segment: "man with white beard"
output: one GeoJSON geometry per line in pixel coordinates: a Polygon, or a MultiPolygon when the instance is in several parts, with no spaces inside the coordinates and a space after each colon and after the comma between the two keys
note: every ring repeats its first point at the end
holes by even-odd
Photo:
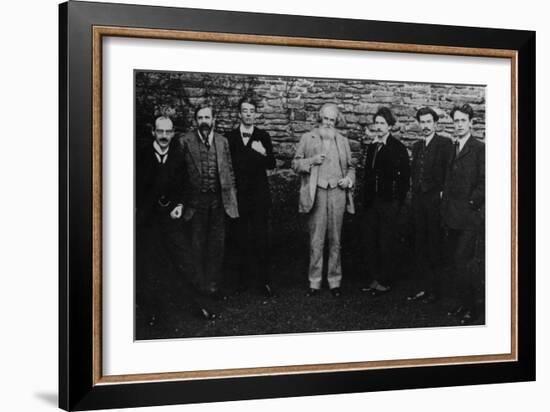
{"type": "Polygon", "coordinates": [[[307,214],[310,239],[309,284],[308,296],[318,295],[321,287],[323,268],[323,255],[325,240],[328,236],[328,266],[327,279],[329,288],[334,297],[340,297],[342,277],[340,243],[344,212],[355,213],[352,192],[355,181],[355,169],[348,140],[335,130],[339,113],[337,104],[327,103],[320,108],[319,115],[320,126],[303,135],[297,149],[293,163],[293,169],[300,175],[299,212],[307,214]]]}

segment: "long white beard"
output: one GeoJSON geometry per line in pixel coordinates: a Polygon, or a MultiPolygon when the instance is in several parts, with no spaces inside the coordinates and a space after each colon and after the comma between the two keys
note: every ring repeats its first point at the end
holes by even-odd
{"type": "Polygon", "coordinates": [[[325,139],[330,139],[334,137],[336,132],[334,128],[330,128],[322,126],[319,129],[321,137],[325,139]]]}

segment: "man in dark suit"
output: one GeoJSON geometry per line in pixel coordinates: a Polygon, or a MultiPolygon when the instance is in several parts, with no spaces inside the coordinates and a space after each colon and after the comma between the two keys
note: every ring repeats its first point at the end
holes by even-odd
{"type": "Polygon", "coordinates": [[[229,147],[227,139],[223,136],[214,132],[215,120],[215,113],[212,104],[205,104],[196,108],[195,115],[197,130],[192,131],[179,138],[179,142],[184,158],[185,165],[184,208],[183,218],[190,223],[193,263],[195,280],[202,291],[213,297],[224,299],[220,289],[222,280],[222,263],[224,255],[225,229],[225,215],[234,218],[238,217],[237,198],[235,180],[229,147]]]}
{"type": "Polygon", "coordinates": [[[240,125],[227,135],[232,158],[232,163],[235,174],[237,190],[239,217],[232,222],[232,239],[234,243],[239,272],[238,290],[243,290],[247,288],[250,282],[256,282],[265,297],[273,297],[274,294],[270,278],[270,266],[268,246],[268,222],[271,199],[266,170],[275,168],[275,161],[271,139],[267,132],[255,126],[257,104],[251,96],[246,96],[239,101],[239,111],[240,125]]]}
{"type": "Polygon", "coordinates": [[[390,109],[386,107],[381,107],[374,116],[375,140],[368,146],[365,165],[364,192],[364,206],[365,210],[364,221],[365,227],[364,231],[366,251],[367,269],[371,282],[363,291],[368,292],[375,296],[389,292],[395,269],[394,265],[396,258],[394,251],[397,240],[397,222],[409,188],[410,168],[407,150],[403,144],[390,134],[390,128],[395,125],[396,121],[390,109]]]}
{"type": "Polygon", "coordinates": [[[415,293],[407,298],[411,301],[419,301],[423,303],[432,303],[436,301],[440,294],[441,249],[441,214],[440,205],[445,178],[453,153],[453,145],[450,139],[438,135],[435,131],[439,117],[433,109],[424,107],[417,111],[416,118],[422,131],[423,139],[415,143],[412,148],[412,165],[411,169],[412,185],[412,206],[414,218],[415,238],[415,263],[417,286],[415,293]]]}
{"type": "Polygon", "coordinates": [[[194,313],[207,320],[214,319],[215,315],[206,308],[193,285],[189,280],[189,261],[190,249],[184,237],[181,219],[183,210],[184,164],[182,153],[171,144],[174,134],[173,122],[167,117],[161,116],[155,120],[154,141],[136,152],[136,243],[138,263],[136,269],[137,284],[136,288],[138,305],[152,301],[160,302],[166,299],[165,293],[161,296],[150,296],[159,280],[154,277],[161,275],[169,276],[167,272],[158,274],[159,267],[165,267],[162,261],[166,256],[170,259],[177,274],[176,279],[160,281],[174,289],[174,284],[180,286],[175,288],[192,306],[194,313]],[[147,277],[154,272],[153,278],[147,277]],[[144,257],[147,261],[141,262],[144,257]]]}
{"type": "Polygon", "coordinates": [[[455,107],[450,113],[454,123],[456,140],[454,158],[450,165],[443,191],[442,208],[442,216],[444,224],[448,231],[449,244],[453,255],[453,274],[457,284],[455,289],[459,305],[448,313],[457,316],[462,324],[469,324],[475,321],[477,317],[477,312],[475,306],[475,274],[473,268],[476,242],[484,221],[485,187],[485,144],[471,135],[473,124],[474,111],[469,104],[455,107]]]}

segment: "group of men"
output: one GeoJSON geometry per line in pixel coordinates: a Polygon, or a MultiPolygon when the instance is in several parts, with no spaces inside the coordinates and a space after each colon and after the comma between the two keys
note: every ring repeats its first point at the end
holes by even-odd
{"type": "MultiPolygon", "coordinates": [[[[196,129],[171,142],[175,134],[173,122],[167,117],[156,118],[153,142],[137,155],[137,224],[142,233],[156,232],[185,278],[185,293],[201,318],[213,319],[216,315],[207,308],[204,298],[225,299],[221,289],[226,227],[231,231],[237,256],[240,290],[254,282],[265,297],[274,297],[270,273],[268,228],[271,199],[266,170],[275,168],[275,159],[270,134],[255,125],[257,103],[249,96],[238,102],[240,125],[224,137],[214,131],[216,115],[213,105],[198,106],[195,111],[196,129]]],[[[471,263],[474,258],[476,241],[483,223],[485,188],[485,159],[484,144],[472,136],[474,111],[468,104],[453,108],[450,115],[454,123],[454,138],[450,139],[436,134],[438,114],[430,107],[423,107],[415,114],[423,137],[412,146],[412,162],[404,145],[390,133],[397,120],[388,107],[380,107],[373,117],[374,140],[368,145],[364,165],[362,230],[368,280],[362,290],[374,296],[389,293],[394,279],[396,258],[393,252],[397,239],[399,217],[410,189],[415,231],[415,277],[417,288],[407,299],[424,303],[434,303],[441,295],[441,272],[444,265],[450,263],[456,284],[456,305],[447,314],[457,317],[462,325],[476,321],[475,281],[471,263]],[[452,253],[451,263],[443,258],[443,234],[452,253]]],[[[348,140],[336,129],[341,115],[337,104],[327,103],[320,108],[317,127],[303,135],[298,145],[292,165],[300,180],[298,211],[307,216],[309,239],[308,297],[321,294],[325,242],[328,250],[327,283],[331,294],[338,299],[342,293],[341,236],[345,211],[355,214],[354,199],[356,168],[348,140]]]]}
{"type": "Polygon", "coordinates": [[[246,97],[239,102],[240,126],[225,137],[215,132],[216,111],[212,104],[199,105],[195,111],[196,130],[191,131],[174,141],[175,132],[172,120],[164,115],[155,120],[152,144],[146,146],[136,154],[136,216],[139,241],[160,240],[170,255],[173,265],[184,280],[180,291],[198,316],[209,320],[217,317],[208,307],[210,300],[226,300],[222,290],[222,269],[226,240],[226,224],[237,243],[234,248],[238,254],[239,291],[255,284],[265,297],[275,296],[271,285],[268,246],[268,217],[271,202],[266,170],[276,167],[270,135],[255,126],[256,104],[252,98],[246,97]]]}

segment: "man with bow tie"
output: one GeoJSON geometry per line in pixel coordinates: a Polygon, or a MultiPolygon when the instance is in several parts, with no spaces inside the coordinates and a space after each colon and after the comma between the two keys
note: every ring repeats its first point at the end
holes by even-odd
{"type": "Polygon", "coordinates": [[[206,103],[196,107],[195,114],[196,130],[187,133],[178,140],[184,157],[185,171],[184,202],[183,220],[189,221],[195,279],[205,293],[217,299],[225,299],[221,291],[222,281],[222,266],[225,244],[225,217],[238,218],[237,195],[229,145],[225,137],[215,132],[215,112],[212,104],[206,103]]]}
{"type": "Polygon", "coordinates": [[[264,297],[274,297],[270,276],[270,262],[268,226],[271,203],[270,190],[266,170],[275,168],[275,161],[271,139],[268,133],[255,125],[257,103],[252,96],[245,96],[238,103],[240,125],[227,135],[232,158],[232,162],[236,180],[239,213],[240,217],[231,222],[233,246],[239,276],[237,290],[241,291],[247,288],[254,282],[264,297]]]}
{"type": "Polygon", "coordinates": [[[136,243],[138,264],[136,265],[137,291],[136,304],[146,307],[159,304],[166,299],[166,291],[160,292],[161,296],[153,296],[156,285],[165,283],[150,277],[150,273],[156,273],[156,276],[168,274],[155,272],[161,266],[159,259],[169,258],[173,264],[174,271],[177,275],[172,281],[166,282],[186,300],[190,303],[195,314],[203,319],[210,320],[215,318],[215,314],[206,308],[200,296],[189,278],[191,252],[185,237],[182,219],[184,200],[184,160],[181,152],[171,143],[174,136],[174,127],[171,118],[161,116],[156,119],[153,133],[154,141],[136,152],[136,243]],[[147,257],[147,261],[140,260],[147,257]]]}
{"type": "Polygon", "coordinates": [[[414,221],[415,239],[415,272],[416,288],[413,294],[407,297],[408,301],[416,301],[427,304],[435,302],[440,297],[441,259],[441,245],[442,241],[441,224],[441,198],[447,170],[453,154],[453,145],[450,139],[435,133],[439,116],[434,110],[428,107],[423,107],[417,111],[416,118],[421,130],[422,138],[412,146],[412,164],[411,169],[412,191],[412,205],[414,221]]]}
{"type": "Polygon", "coordinates": [[[485,201],[485,144],[472,136],[474,111],[469,104],[454,107],[450,115],[454,122],[455,134],[455,152],[448,170],[443,192],[442,205],[442,216],[443,222],[448,232],[448,239],[453,258],[452,265],[453,273],[456,284],[455,288],[457,304],[448,314],[457,317],[462,325],[471,324],[477,320],[478,314],[475,303],[475,285],[480,280],[475,278],[476,273],[473,269],[476,243],[483,230],[485,201]]]}
{"type": "Polygon", "coordinates": [[[408,153],[404,145],[389,132],[396,122],[394,115],[388,107],[380,107],[373,117],[375,137],[374,141],[368,146],[365,165],[364,190],[364,238],[366,251],[367,274],[371,282],[362,290],[376,296],[389,292],[394,275],[396,258],[395,247],[397,241],[398,219],[409,188],[410,169],[408,153]]]}
{"type": "Polygon", "coordinates": [[[324,243],[328,239],[328,264],[327,279],[329,288],[333,296],[337,298],[341,295],[342,270],[341,263],[341,236],[344,214],[346,210],[350,213],[354,214],[353,191],[355,180],[355,167],[348,140],[337,131],[336,127],[339,116],[339,110],[336,104],[326,103],[319,111],[319,126],[303,135],[297,148],[292,167],[300,177],[299,212],[308,215],[310,241],[308,281],[310,286],[306,296],[315,296],[319,294],[321,287],[323,267],[324,243]]]}

